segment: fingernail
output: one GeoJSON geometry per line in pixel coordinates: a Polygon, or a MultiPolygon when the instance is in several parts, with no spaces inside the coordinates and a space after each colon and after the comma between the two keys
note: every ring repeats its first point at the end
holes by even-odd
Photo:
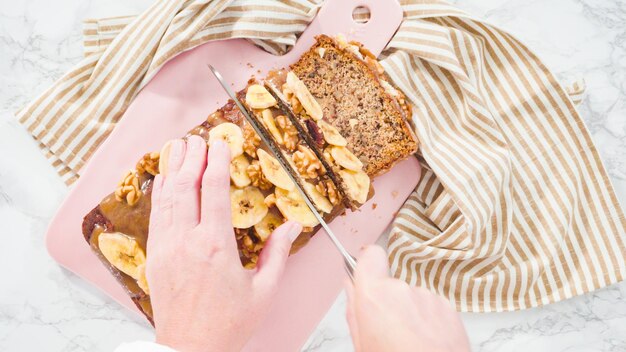
{"type": "Polygon", "coordinates": [[[171,141],[170,146],[170,158],[173,159],[177,159],[181,157],[183,155],[184,151],[184,141],[180,139],[176,139],[171,141]]]}
{"type": "Polygon", "coordinates": [[[221,140],[217,140],[213,142],[212,141],[211,147],[208,149],[213,150],[215,156],[216,155],[222,155],[227,156],[228,154],[228,158],[232,158],[232,156],[230,153],[230,149],[228,145],[225,141],[221,140]]]}
{"type": "Polygon", "coordinates": [[[190,150],[196,150],[202,148],[205,143],[204,139],[198,136],[190,136],[188,139],[187,144],[190,150]]]}
{"type": "Polygon", "coordinates": [[[300,223],[296,222],[290,222],[287,232],[288,235],[291,243],[292,243],[298,238],[302,231],[302,226],[300,223]]]}
{"type": "Polygon", "coordinates": [[[165,176],[167,175],[168,168],[170,157],[171,149],[171,145],[172,141],[168,141],[162,148],[160,152],[159,171],[160,175],[165,176]]]}

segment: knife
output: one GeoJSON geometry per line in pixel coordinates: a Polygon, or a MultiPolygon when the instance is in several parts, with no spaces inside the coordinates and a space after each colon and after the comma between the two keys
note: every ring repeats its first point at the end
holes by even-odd
{"type": "Polygon", "coordinates": [[[253,128],[288,175],[294,184],[296,189],[300,194],[304,200],[307,206],[319,222],[335,247],[340,253],[344,260],[344,267],[351,280],[353,280],[354,271],[356,267],[356,260],[345,248],[338,239],[315,207],[312,201],[302,187],[299,181],[296,177],[295,171],[285,158],[273,139],[269,137],[265,129],[261,127],[256,119],[252,118],[250,111],[241,102],[235,94],[225,82],[221,74],[211,65],[207,65],[210,70],[228,95],[235,103],[248,122],[253,128]]]}

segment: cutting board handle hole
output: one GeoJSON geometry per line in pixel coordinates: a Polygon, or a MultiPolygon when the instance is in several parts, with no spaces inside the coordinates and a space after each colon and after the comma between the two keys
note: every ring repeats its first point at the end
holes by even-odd
{"type": "Polygon", "coordinates": [[[357,23],[362,24],[368,23],[371,17],[371,13],[369,8],[361,5],[354,8],[352,15],[353,20],[357,23]]]}

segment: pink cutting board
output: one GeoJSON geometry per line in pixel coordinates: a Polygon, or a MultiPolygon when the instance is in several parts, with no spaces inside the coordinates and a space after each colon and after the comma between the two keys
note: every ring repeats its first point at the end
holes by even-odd
{"type": "MultiPolygon", "coordinates": [[[[289,66],[314,42],[314,36],[322,33],[332,35],[343,33],[349,38],[360,41],[376,55],[381,52],[402,21],[402,10],[394,0],[327,0],[315,19],[299,39],[294,49],[284,56],[273,56],[243,40],[227,40],[205,44],[180,55],[165,65],[149,84],[141,91],[111,134],[94,154],[49,226],[47,233],[47,245],[50,255],[63,266],[101,289],[118,302],[136,312],[136,307],[86,244],[81,233],[82,217],[105,196],[114,189],[123,171],[133,167],[140,156],[148,151],[157,150],[168,140],[182,136],[192,127],[203,121],[207,115],[227,102],[227,96],[208,72],[206,64],[211,62],[236,89],[242,89],[251,75],[263,76],[269,69],[289,66]],[[351,12],[358,6],[370,8],[371,18],[366,24],[354,23],[351,12]]],[[[323,233],[318,233],[303,250],[290,258],[275,302],[269,317],[261,329],[247,346],[246,351],[296,351],[302,346],[341,290],[344,277],[341,258],[323,233]]],[[[390,172],[376,179],[374,183],[376,194],[361,210],[336,219],[331,225],[349,251],[356,254],[363,245],[373,243],[387,227],[397,211],[416,185],[420,170],[416,160],[411,158],[400,163],[390,172]]]]}

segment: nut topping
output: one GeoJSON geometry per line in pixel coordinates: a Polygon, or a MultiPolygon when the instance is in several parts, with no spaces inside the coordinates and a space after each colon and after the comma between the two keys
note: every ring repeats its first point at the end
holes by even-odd
{"type": "Polygon", "coordinates": [[[138,202],[142,195],[142,192],[139,186],[139,182],[137,173],[133,170],[129,170],[118,184],[118,186],[115,192],[115,199],[120,202],[126,201],[130,206],[134,206],[138,202]]]}
{"type": "Polygon", "coordinates": [[[261,144],[261,140],[259,136],[249,124],[245,124],[243,128],[243,136],[244,140],[243,147],[244,152],[253,158],[257,157],[256,151],[261,144]]]}
{"type": "Polygon", "coordinates": [[[285,147],[288,151],[292,152],[295,150],[299,140],[298,132],[296,128],[287,117],[283,115],[278,115],[275,119],[278,125],[283,133],[282,138],[285,147]]]}
{"type": "Polygon", "coordinates": [[[301,113],[303,111],[303,107],[298,99],[295,95],[292,89],[290,89],[288,85],[285,83],[282,87],[282,92],[285,97],[285,99],[291,106],[292,111],[296,114],[296,115],[301,113]]]}
{"type": "MultiPolygon", "coordinates": [[[[320,105],[303,82],[298,78],[296,74],[291,71],[287,73],[286,83],[288,88],[293,92],[295,96],[306,112],[313,120],[319,120],[323,117],[323,113],[322,109],[320,105]]],[[[295,112],[295,107],[292,106],[295,112]]]]}
{"type": "Polygon", "coordinates": [[[299,114],[303,111],[303,107],[299,100],[293,95],[289,100],[293,111],[295,114],[299,114]]]}
{"type": "Polygon", "coordinates": [[[271,188],[272,184],[266,177],[263,173],[260,164],[259,160],[253,160],[247,170],[248,175],[251,181],[253,186],[257,187],[263,190],[267,190],[271,188]]]}
{"type": "Polygon", "coordinates": [[[136,169],[139,174],[142,174],[146,172],[154,176],[159,175],[159,168],[160,152],[153,152],[151,153],[146,153],[140,161],[136,164],[136,169]]]}
{"type": "Polygon", "coordinates": [[[235,236],[238,241],[248,234],[250,230],[249,228],[245,229],[234,228],[235,236]]]}
{"type": "Polygon", "coordinates": [[[325,173],[321,163],[312,150],[300,144],[297,151],[293,153],[293,161],[298,171],[302,177],[307,178],[315,178],[325,173]]]}
{"type": "Polygon", "coordinates": [[[341,199],[339,194],[335,186],[331,180],[326,180],[318,183],[315,187],[322,195],[327,196],[332,205],[338,205],[341,199]]]}
{"type": "Polygon", "coordinates": [[[253,250],[254,246],[254,243],[249,235],[247,235],[242,238],[242,242],[246,249],[247,248],[249,250],[253,250]]]}

